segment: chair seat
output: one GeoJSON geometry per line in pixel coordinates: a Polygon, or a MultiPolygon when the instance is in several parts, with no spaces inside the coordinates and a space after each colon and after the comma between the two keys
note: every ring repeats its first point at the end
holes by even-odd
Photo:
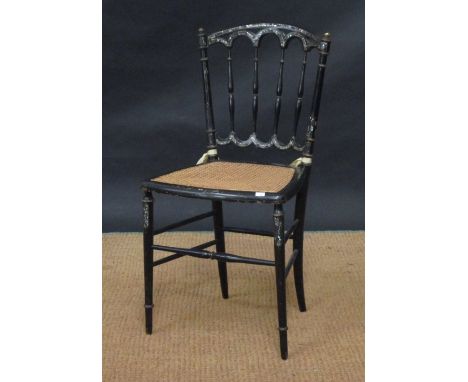
{"type": "Polygon", "coordinates": [[[294,193],[299,176],[297,169],[288,166],[224,161],[214,161],[178,170],[152,179],[149,184],[144,184],[157,191],[172,193],[188,196],[211,198],[229,199],[255,201],[263,198],[270,202],[279,201],[294,193]]]}

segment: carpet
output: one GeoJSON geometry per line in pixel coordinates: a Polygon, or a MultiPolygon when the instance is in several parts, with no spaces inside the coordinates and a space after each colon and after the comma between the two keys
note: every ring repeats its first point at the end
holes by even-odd
{"type": "MultiPolygon", "coordinates": [[[[175,382],[202,381],[206,382],[231,381],[364,381],[364,231],[312,232],[305,234],[304,276],[307,312],[299,313],[294,287],[293,273],[288,274],[287,285],[289,359],[284,361],[280,359],[277,322],[274,268],[243,264],[228,264],[229,299],[222,300],[216,261],[193,258],[187,256],[154,268],[154,315],[152,335],[145,335],[144,309],[142,235],[133,233],[103,234],[103,379],[107,382],[114,381],[137,382],[142,381],[175,382]]],[[[226,248],[229,253],[273,260],[273,238],[226,233],[226,248]]],[[[157,236],[158,244],[188,247],[213,239],[212,232],[173,232],[157,236]]],[[[291,243],[287,243],[286,253],[288,259],[291,252],[291,243]]],[[[168,255],[158,251],[155,255],[155,259],[168,255]]]]}

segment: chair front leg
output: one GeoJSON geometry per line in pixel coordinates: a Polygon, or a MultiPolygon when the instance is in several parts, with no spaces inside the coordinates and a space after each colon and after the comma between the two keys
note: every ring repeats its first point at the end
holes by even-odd
{"type": "Polygon", "coordinates": [[[307,196],[307,186],[306,184],[296,196],[295,209],[295,219],[300,220],[293,235],[293,249],[299,251],[293,266],[295,286],[299,309],[302,313],[306,311],[306,306],[304,292],[303,269],[303,247],[304,227],[305,211],[307,196]]]}
{"type": "Polygon", "coordinates": [[[281,358],[285,360],[288,358],[287,329],[286,293],[285,286],[286,288],[285,279],[285,257],[284,234],[284,220],[283,205],[275,205],[273,217],[274,219],[274,240],[275,262],[277,296],[278,317],[281,358]]]}
{"type": "MultiPolygon", "coordinates": [[[[216,252],[225,252],[225,243],[223,225],[223,220],[222,201],[213,201],[212,206],[214,214],[213,213],[214,227],[214,232],[216,243],[216,252]]],[[[227,266],[226,261],[218,260],[218,269],[221,287],[222,295],[224,299],[228,299],[228,285],[227,270],[227,266]]]]}
{"type": "Polygon", "coordinates": [[[144,225],[143,236],[144,258],[144,277],[145,299],[145,309],[146,331],[147,335],[152,333],[153,294],[153,218],[153,199],[151,191],[147,189],[144,189],[143,206],[143,217],[144,225]]]}

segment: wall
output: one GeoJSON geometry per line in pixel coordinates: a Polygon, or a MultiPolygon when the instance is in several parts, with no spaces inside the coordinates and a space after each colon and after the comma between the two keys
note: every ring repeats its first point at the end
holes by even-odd
{"type": "MultiPolygon", "coordinates": [[[[364,229],[364,1],[166,1],[144,1],[104,0],[103,7],[103,232],[142,230],[140,180],[193,164],[205,150],[204,121],[199,53],[197,47],[197,28],[202,25],[208,33],[233,26],[258,22],[277,22],[299,26],[319,35],[324,32],[332,33],[332,45],[328,63],[307,209],[306,230],[321,230],[364,229]]],[[[261,127],[266,134],[271,128],[279,50],[273,39],[266,39],[260,62],[260,113],[261,127]]],[[[252,51],[244,40],[237,45],[238,53],[247,55],[244,61],[234,59],[236,122],[240,131],[247,131],[251,123],[251,110],[252,51]]],[[[159,226],[209,209],[210,202],[157,195],[155,201],[155,225],[159,226]]],[[[224,131],[227,118],[226,65],[221,59],[222,49],[217,47],[210,56],[218,130],[224,131]]],[[[264,227],[270,227],[272,209],[268,206],[228,204],[224,207],[228,224],[264,227]]],[[[285,73],[285,89],[280,123],[287,129],[292,123],[292,111],[296,96],[299,50],[298,45],[287,51],[285,73]]],[[[221,151],[222,158],[280,162],[286,163],[298,156],[271,150],[244,150],[229,148],[221,151]]],[[[211,229],[211,221],[205,220],[191,225],[186,229],[211,229]]],[[[309,103],[311,86],[309,81],[304,105],[302,127],[309,103]]],[[[315,57],[311,57],[307,73],[312,81],[315,68],[315,57]]],[[[292,205],[285,208],[290,213],[292,205]]]]}

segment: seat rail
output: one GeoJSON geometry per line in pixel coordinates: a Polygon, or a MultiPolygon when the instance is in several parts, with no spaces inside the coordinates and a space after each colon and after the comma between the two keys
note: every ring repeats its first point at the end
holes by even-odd
{"type": "Polygon", "coordinates": [[[153,235],[157,235],[168,231],[177,228],[191,223],[196,221],[204,219],[208,217],[213,216],[213,211],[208,211],[208,212],[191,217],[168,225],[158,229],[154,230],[153,235]]]}
{"type": "MultiPolygon", "coordinates": [[[[226,226],[222,229],[226,232],[241,233],[255,235],[272,237],[274,236],[273,232],[265,230],[252,229],[248,228],[228,226],[226,226]]],[[[293,236],[295,230],[299,222],[299,219],[295,219],[292,224],[290,228],[286,231],[285,232],[285,243],[292,236],[293,236]]]]}

